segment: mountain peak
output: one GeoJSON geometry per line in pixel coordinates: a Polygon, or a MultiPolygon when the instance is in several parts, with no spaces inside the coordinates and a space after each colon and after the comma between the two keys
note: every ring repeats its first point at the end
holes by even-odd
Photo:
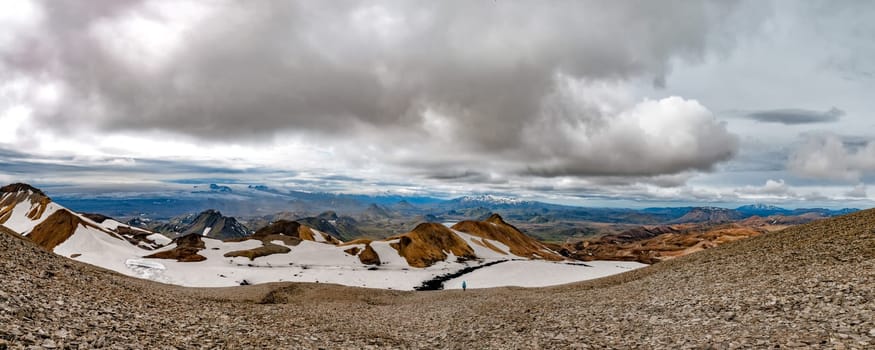
{"type": "Polygon", "coordinates": [[[1,187],[0,188],[0,192],[6,193],[30,192],[36,195],[48,198],[41,190],[34,187],[28,184],[24,183],[14,183],[1,187]]]}
{"type": "Polygon", "coordinates": [[[785,209],[777,206],[761,203],[754,203],[756,204],[752,204],[739,207],[738,209],[747,209],[766,210],[783,210],[785,209]]]}
{"type": "MultiPolygon", "coordinates": [[[[503,244],[509,248],[511,254],[529,258],[534,258],[558,261],[565,259],[551,250],[540,242],[524,233],[512,225],[506,223],[500,215],[496,214],[492,214],[489,218],[483,221],[473,221],[469,220],[459,222],[452,226],[453,230],[460,231],[481,238],[499,242],[503,244]]],[[[500,253],[504,254],[509,253],[491,246],[490,248],[500,253]]]]}
{"type": "Polygon", "coordinates": [[[506,223],[500,215],[496,213],[494,213],[491,215],[485,220],[484,221],[495,224],[506,224],[506,223]]]}
{"type": "Polygon", "coordinates": [[[222,216],[221,212],[219,210],[213,209],[208,209],[203,211],[198,215],[215,215],[222,216]]]}
{"type": "MultiPolygon", "coordinates": [[[[30,225],[19,226],[17,223],[11,226],[9,221],[14,214],[16,208],[20,208],[26,212],[25,216],[30,221],[38,220],[42,219],[45,212],[50,210],[52,200],[41,191],[29,185],[22,183],[15,183],[0,188],[0,223],[17,232],[21,233],[25,227],[30,225]]],[[[32,227],[27,228],[32,230],[32,227]]]]}
{"type": "Polygon", "coordinates": [[[248,229],[237,221],[235,218],[223,216],[220,211],[213,209],[209,209],[198,214],[194,220],[180,232],[182,235],[194,233],[213,238],[223,239],[230,238],[238,238],[248,236],[250,233],[248,229]]]}
{"type": "Polygon", "coordinates": [[[331,210],[320,213],[316,218],[320,219],[331,220],[337,220],[338,216],[336,212],[331,210]]]}
{"type": "Polygon", "coordinates": [[[522,200],[517,198],[499,196],[487,194],[482,195],[473,195],[461,197],[458,201],[465,203],[469,202],[480,203],[503,204],[520,204],[526,202],[522,200]]]}
{"type": "Polygon", "coordinates": [[[399,255],[403,256],[411,267],[427,267],[439,261],[445,261],[448,257],[447,253],[451,253],[458,258],[465,259],[477,258],[474,251],[465,241],[444,225],[436,223],[420,223],[411,232],[388,238],[392,239],[398,239],[397,243],[389,244],[398,251],[399,255]]]}

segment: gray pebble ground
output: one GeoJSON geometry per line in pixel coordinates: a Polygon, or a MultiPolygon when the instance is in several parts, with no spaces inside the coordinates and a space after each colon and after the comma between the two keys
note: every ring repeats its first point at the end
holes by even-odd
{"type": "Polygon", "coordinates": [[[726,245],[628,273],[593,281],[541,289],[503,288],[483,290],[424,292],[403,292],[311,284],[274,284],[218,289],[183,288],[134,279],[59,257],[10,234],[0,233],[0,348],[142,349],[257,348],[304,348],[308,349],[381,348],[538,349],[649,348],[679,349],[690,348],[768,348],[875,349],[875,211],[863,211],[849,216],[816,222],[726,245]]]}

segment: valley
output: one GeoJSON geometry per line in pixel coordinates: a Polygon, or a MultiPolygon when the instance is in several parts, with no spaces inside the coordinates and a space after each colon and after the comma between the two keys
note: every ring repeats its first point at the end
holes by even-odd
{"type": "Polygon", "coordinates": [[[875,212],[869,210],[764,234],[606,278],[546,288],[497,288],[434,292],[408,292],[336,286],[324,284],[273,283],[225,288],[184,288],[126,276],[51,253],[7,229],[0,226],[0,277],[5,282],[0,297],[0,343],[16,349],[28,346],[90,348],[122,344],[134,348],[166,347],[203,348],[279,347],[284,348],[468,348],[474,343],[483,348],[582,348],[691,347],[749,348],[777,345],[818,348],[866,348],[875,343],[875,325],[869,315],[875,311],[875,235],[875,212]]]}

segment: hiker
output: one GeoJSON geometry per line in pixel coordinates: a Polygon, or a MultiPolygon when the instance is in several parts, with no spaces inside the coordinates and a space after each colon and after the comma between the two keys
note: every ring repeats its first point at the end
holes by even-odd
{"type": "Polygon", "coordinates": [[[462,287],[463,291],[465,291],[467,286],[466,281],[463,281],[462,283],[462,287]]]}

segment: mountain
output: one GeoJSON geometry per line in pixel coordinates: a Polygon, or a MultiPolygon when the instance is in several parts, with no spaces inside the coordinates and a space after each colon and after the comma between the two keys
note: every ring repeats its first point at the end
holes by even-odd
{"type": "Polygon", "coordinates": [[[191,222],[184,226],[178,231],[180,235],[197,234],[218,239],[222,239],[246,237],[250,234],[250,230],[238,222],[235,218],[223,216],[219,211],[210,209],[202,212],[195,217],[191,222]]]}
{"type": "Polygon", "coordinates": [[[797,216],[814,213],[824,217],[830,217],[848,214],[858,211],[858,209],[847,208],[835,210],[820,208],[810,208],[788,209],[766,204],[753,204],[739,207],[735,209],[746,217],[755,216],[765,217],[777,215],[790,216],[797,216]]]}
{"type": "Polygon", "coordinates": [[[480,238],[480,242],[474,241],[492,249],[504,253],[509,253],[527,258],[551,260],[555,261],[565,259],[540,242],[531,237],[526,235],[512,225],[506,223],[500,215],[494,213],[484,221],[462,221],[452,226],[453,230],[461,231],[480,238]],[[500,249],[492,245],[488,244],[488,240],[497,241],[504,245],[506,250],[500,249]]]}
{"type": "Polygon", "coordinates": [[[671,224],[692,223],[707,223],[711,224],[726,223],[738,220],[744,218],[743,214],[735,210],[715,207],[697,207],[692,209],[681,217],[670,222],[671,224]]]}
{"type": "Polygon", "coordinates": [[[391,209],[399,211],[403,211],[405,212],[417,210],[418,208],[414,205],[406,200],[401,200],[396,203],[390,206],[391,209]]]}
{"type": "Polygon", "coordinates": [[[142,254],[167,244],[171,241],[164,236],[123,224],[106,216],[90,214],[78,214],[54,202],[41,191],[28,185],[18,183],[0,188],[0,225],[5,227],[27,238],[46,249],[62,255],[113,269],[124,266],[124,262],[106,262],[104,252],[115,251],[133,255],[142,254]]]}
{"type": "Polygon", "coordinates": [[[536,203],[534,202],[526,201],[516,198],[491,195],[485,194],[487,195],[466,196],[460,197],[450,201],[451,202],[456,202],[463,205],[474,206],[515,206],[536,203]]]}
{"type": "MultiPolygon", "coordinates": [[[[102,214],[79,214],[59,206],[37,189],[24,185],[6,186],[0,200],[3,225],[55,253],[132,276],[180,285],[210,287],[283,281],[326,282],[381,288],[411,289],[427,283],[441,289],[442,281],[456,275],[510,261],[551,261],[549,268],[560,270],[556,284],[641,266],[607,266],[588,270],[576,265],[564,264],[563,258],[495,215],[482,222],[471,221],[459,223],[453,229],[439,223],[421,223],[408,232],[379,240],[362,239],[344,242],[331,234],[305,224],[306,220],[278,220],[250,234],[235,220],[213,210],[178,218],[176,223],[185,226],[173,240],[144,229],[131,227],[102,214]],[[582,270],[570,273],[569,269],[582,270]]],[[[331,213],[325,213],[312,219],[330,229],[344,217],[331,213]]]]}
{"type": "Polygon", "coordinates": [[[404,257],[410,266],[419,267],[428,267],[440,261],[445,261],[451,255],[457,259],[468,260],[476,258],[474,251],[465,241],[446,226],[435,223],[423,223],[418,225],[411,232],[388,238],[389,241],[396,241],[389,244],[400,254],[404,257]]]}
{"type": "MultiPolygon", "coordinates": [[[[360,348],[365,344],[377,348],[574,348],[582,345],[602,349],[674,348],[871,348],[873,343],[872,302],[875,291],[875,209],[837,218],[831,218],[727,244],[637,270],[600,279],[545,288],[471,288],[518,275],[530,281],[551,276],[543,271],[515,269],[531,261],[509,261],[465,274],[469,291],[410,292],[353,288],[325,283],[278,283],[228,288],[181,288],[128,277],[53,254],[0,225],[0,263],[4,286],[0,290],[0,323],[4,332],[0,348],[99,348],[114,345],[136,348],[190,348],[194,337],[200,346],[226,348],[360,348]],[[513,267],[510,274],[502,274],[502,267],[513,267]]],[[[329,272],[275,266],[260,270],[281,271],[285,275],[313,273],[312,279],[328,282],[329,272]]],[[[408,274],[387,270],[371,271],[383,278],[401,280],[421,269],[410,269],[408,274]]],[[[215,270],[199,274],[209,279],[215,270]]],[[[591,267],[565,266],[585,271],[591,267]]]]}
{"type": "MultiPolygon", "coordinates": [[[[741,221],[739,211],[720,208],[692,208],[676,220],[685,222],[666,226],[647,226],[573,243],[547,245],[533,238],[495,213],[478,220],[462,220],[451,227],[431,222],[419,223],[412,230],[383,239],[358,239],[344,242],[338,228],[345,217],[333,212],[296,220],[278,219],[254,232],[249,231],[234,219],[212,210],[180,217],[173,222],[179,234],[173,241],[145,229],[125,225],[105,215],[76,213],[60,206],[39,190],[23,184],[3,186],[0,201],[0,224],[59,254],[133,276],[169,283],[204,287],[284,281],[317,281],[382,288],[410,289],[430,281],[448,281],[473,269],[487,268],[493,264],[521,261],[557,262],[562,267],[568,258],[600,262],[607,260],[651,263],[662,262],[745,238],[761,235],[793,224],[822,219],[821,213],[813,212],[797,216],[772,215],[766,218],[752,217],[741,221]]],[[[375,204],[370,207],[376,212],[387,208],[375,204]]],[[[622,265],[613,265],[610,271],[626,268],[622,265]]],[[[470,209],[479,212],[483,206],[470,209]]]]}
{"type": "Polygon", "coordinates": [[[564,244],[559,248],[561,255],[583,261],[601,260],[636,261],[648,264],[652,264],[672,259],[739,240],[757,236],[770,231],[752,222],[750,225],[728,224],[721,225],[701,224],[691,224],[635,228],[618,234],[611,235],[564,244]]]}
{"type": "Polygon", "coordinates": [[[351,240],[362,236],[364,234],[359,230],[357,220],[347,216],[327,215],[324,213],[316,217],[308,217],[296,219],[295,221],[323,232],[327,233],[340,240],[351,240]]]}
{"type": "Polygon", "coordinates": [[[381,220],[391,218],[395,216],[391,211],[387,208],[374,203],[371,203],[360,215],[361,218],[369,220],[381,220]]]}
{"type": "Polygon", "coordinates": [[[329,234],[296,221],[284,220],[276,221],[248,236],[221,241],[195,234],[177,237],[172,244],[140,259],[128,258],[128,264],[137,266],[141,276],[171,283],[199,286],[214,286],[241,283],[247,284],[269,282],[278,280],[327,281],[344,284],[409,289],[447,272],[475,269],[506,261],[548,261],[561,262],[565,259],[503,221],[500,216],[495,215],[487,222],[463,222],[458,228],[470,231],[466,232],[435,223],[421,223],[409,232],[380,240],[359,239],[345,243],[329,234]],[[201,261],[197,268],[199,277],[192,276],[188,262],[201,261]],[[374,278],[378,276],[394,276],[386,279],[374,278]]]}
{"type": "Polygon", "coordinates": [[[273,188],[261,185],[198,183],[185,181],[169,186],[167,190],[142,193],[136,192],[82,193],[71,192],[57,198],[58,202],[78,211],[89,212],[97,212],[116,217],[133,217],[142,215],[155,220],[165,220],[173,217],[181,212],[199,212],[211,208],[236,217],[269,215],[281,211],[289,211],[312,214],[332,210],[348,215],[357,214],[367,209],[370,204],[390,207],[398,202],[405,201],[415,207],[406,209],[412,214],[419,214],[419,207],[427,207],[442,202],[440,198],[392,195],[364,195],[298,191],[273,188]]]}
{"type": "Polygon", "coordinates": [[[786,209],[772,205],[757,203],[759,204],[754,204],[742,206],[735,209],[737,211],[741,213],[746,216],[759,216],[764,217],[779,214],[783,215],[786,214],[790,214],[791,210],[786,209]]]}
{"type": "Polygon", "coordinates": [[[260,229],[247,238],[256,239],[266,242],[277,240],[283,241],[288,244],[295,245],[301,241],[325,242],[335,245],[343,243],[335,237],[329,234],[300,223],[301,222],[282,220],[273,223],[270,225],[260,229]],[[283,237],[291,237],[297,239],[297,242],[288,243],[283,237]]]}

